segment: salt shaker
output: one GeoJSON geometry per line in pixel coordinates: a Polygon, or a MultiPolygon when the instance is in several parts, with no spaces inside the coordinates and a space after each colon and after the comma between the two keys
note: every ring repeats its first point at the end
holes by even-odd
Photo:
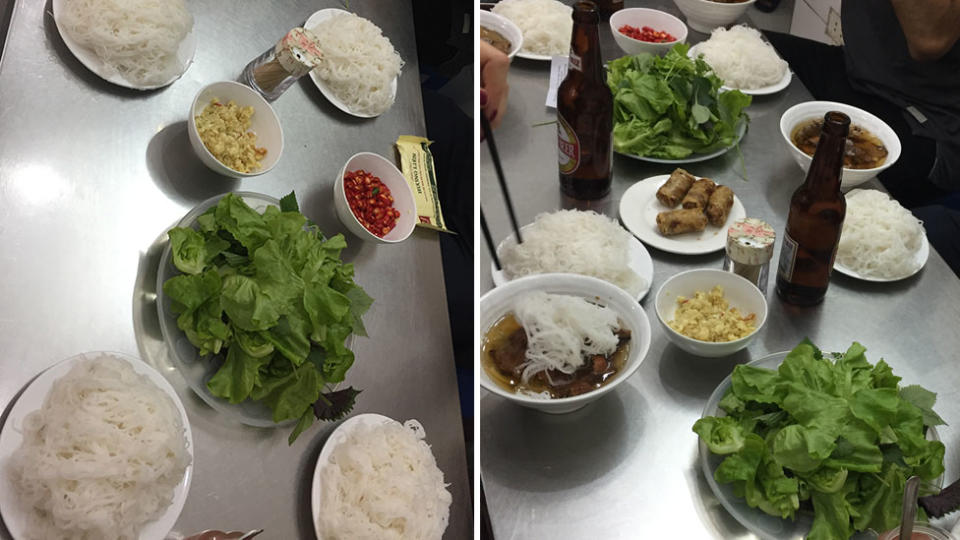
{"type": "Polygon", "coordinates": [[[758,287],[761,292],[766,293],[769,270],[769,263],[772,258],[776,236],[774,229],[764,221],[754,218],[746,218],[734,223],[728,230],[726,249],[726,255],[723,265],[723,269],[742,276],[758,287]]]}
{"type": "Polygon", "coordinates": [[[318,65],[323,57],[316,36],[304,28],[298,27],[289,31],[278,43],[250,62],[244,69],[239,81],[258,91],[268,102],[275,100],[298,79],[318,65]]]}

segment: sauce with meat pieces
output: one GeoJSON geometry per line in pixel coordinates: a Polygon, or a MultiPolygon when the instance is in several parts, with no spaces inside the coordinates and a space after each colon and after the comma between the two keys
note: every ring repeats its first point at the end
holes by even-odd
{"type": "MultiPolygon", "coordinates": [[[[845,146],[843,167],[851,169],[867,169],[881,166],[887,157],[888,152],[881,140],[869,131],[858,125],[851,123],[845,146]]],[[[818,144],[823,122],[822,117],[801,122],[791,131],[791,140],[796,147],[808,155],[812,157],[818,144]]]]}

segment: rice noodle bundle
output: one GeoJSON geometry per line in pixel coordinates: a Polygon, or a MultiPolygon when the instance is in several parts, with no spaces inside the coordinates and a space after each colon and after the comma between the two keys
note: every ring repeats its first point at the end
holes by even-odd
{"type": "Polygon", "coordinates": [[[109,356],[80,360],[65,376],[54,382],[40,409],[29,414],[24,420],[22,445],[13,455],[10,466],[15,485],[28,517],[27,536],[36,539],[107,540],[111,539],[136,540],[143,524],[158,517],[171,503],[174,490],[181,480],[190,461],[180,414],[171,399],[146,377],[135,372],[128,362],[109,356]]]}
{"type": "Polygon", "coordinates": [[[720,27],[713,30],[709,39],[697,45],[695,53],[703,55],[703,59],[724,82],[726,86],[739,89],[756,89],[772,85],[782,80],[788,68],[787,62],[780,58],[773,47],[762,38],[760,32],[744,25],[737,25],[727,29],[720,27]]]}
{"type": "Polygon", "coordinates": [[[193,27],[193,18],[187,9],[184,0],[63,0],[63,11],[57,14],[58,21],[73,40],[94,52],[108,69],[118,74],[128,81],[139,86],[150,86],[162,84],[183,72],[183,66],[176,56],[180,44],[193,27]]]}
{"type": "Polygon", "coordinates": [[[572,8],[556,0],[502,0],[492,8],[492,12],[511,20],[521,31],[523,38],[522,51],[539,55],[566,55],[569,50],[573,26],[572,15],[572,8]]]}
{"type": "Polygon", "coordinates": [[[381,29],[370,21],[353,14],[338,14],[308,29],[317,36],[323,57],[315,71],[338,100],[344,103],[351,112],[368,115],[378,115],[390,108],[394,101],[392,86],[393,80],[399,75],[404,63],[388,39],[382,34],[381,29]]]}
{"type": "Polygon", "coordinates": [[[839,263],[863,276],[887,279],[903,277],[916,271],[923,262],[915,260],[915,255],[921,248],[925,232],[920,220],[885,193],[875,190],[854,189],[845,195],[847,208],[836,257],[839,263]]]}

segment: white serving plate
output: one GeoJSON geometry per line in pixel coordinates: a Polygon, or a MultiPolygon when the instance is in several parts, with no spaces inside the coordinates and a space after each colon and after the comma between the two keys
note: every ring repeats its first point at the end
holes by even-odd
{"type": "Polygon", "coordinates": [[[740,200],[735,193],[733,205],[726,221],[721,228],[708,224],[705,230],[698,233],[689,233],[668,237],[660,234],[656,225],[656,215],[661,212],[673,210],[662,205],[656,197],[656,191],[669,179],[669,175],[658,175],[640,181],[628,188],[621,198],[619,208],[620,218],[625,227],[639,239],[649,246],[671,253],[686,255],[704,254],[724,249],[726,245],[726,231],[733,223],[746,217],[746,212],[740,200]]]}
{"type": "MultiPolygon", "coordinates": [[[[335,448],[347,439],[350,434],[361,426],[373,426],[398,422],[383,415],[372,413],[366,413],[351,417],[338,426],[330,435],[324,444],[316,462],[311,487],[311,515],[317,540],[323,540],[319,530],[319,517],[322,483],[321,478],[323,469],[329,464],[330,456],[335,448]]],[[[402,425],[415,432],[423,433],[423,426],[417,420],[409,420],[402,425]]]]}
{"type": "Polygon", "coordinates": [[[746,120],[741,120],[737,128],[737,140],[728,147],[710,153],[702,154],[695,153],[683,159],[669,159],[641,156],[622,152],[614,150],[619,154],[637,160],[655,163],[680,165],[704,161],[718,157],[726,153],[737,146],[745,134],[747,129],[746,120]]]}
{"type": "Polygon", "coordinates": [[[14,488],[7,464],[12,455],[20,446],[23,439],[21,429],[25,416],[41,407],[54,382],[68,373],[79,360],[106,355],[128,362],[138,374],[144,375],[170,397],[179,412],[184,427],[190,461],[180,483],[175,487],[171,503],[159,518],[144,525],[139,536],[140,540],[162,540],[171,531],[183,508],[191,484],[194,458],[194,447],[190,425],[186,412],[175,390],[161,374],[137,358],[122,353],[96,351],[76,355],[60,362],[45,370],[30,382],[11,408],[10,413],[0,431],[0,512],[9,532],[15,540],[26,539],[27,519],[18,505],[19,495],[14,488]]]}
{"type": "MultiPolygon", "coordinates": [[[[344,103],[340,101],[316,72],[316,70],[312,70],[309,74],[311,79],[327,100],[339,109],[353,116],[363,118],[373,118],[380,115],[374,114],[366,114],[354,112],[344,103]]],[[[336,8],[327,8],[315,12],[308,18],[304,24],[304,28],[311,31],[320,23],[338,14],[350,14],[350,12],[336,8]]],[[[395,101],[397,89],[397,77],[395,77],[391,84],[391,96],[395,101]]]]}
{"type": "Polygon", "coordinates": [[[196,49],[197,41],[194,31],[196,27],[195,25],[181,42],[177,52],[177,58],[182,66],[180,72],[161,84],[153,85],[137,85],[127,80],[107,66],[93,51],[77,43],[61,25],[58,14],[63,12],[63,0],[52,0],[53,16],[59,34],[70,51],[84,66],[103,79],[119,86],[139,90],[151,90],[167,86],[181,77],[192,63],[196,49]]]}
{"type": "MultiPolygon", "coordinates": [[[[537,61],[551,61],[554,55],[545,55],[535,54],[527,52],[521,50],[516,53],[516,57],[537,61]]],[[[562,55],[555,55],[556,56],[564,56],[562,55]]]]}
{"type": "MultiPolygon", "coordinates": [[[[783,77],[777,82],[767,86],[754,89],[747,89],[737,88],[725,85],[720,88],[723,90],[738,90],[746,95],[756,96],[773,94],[783,90],[789,85],[792,79],[792,74],[788,64],[783,77]]],[[[698,44],[689,49],[688,54],[689,58],[696,58],[698,46],[698,44]]]]}
{"type": "MultiPolygon", "coordinates": [[[[629,245],[629,259],[628,266],[642,278],[646,281],[646,286],[636,297],[638,301],[642,300],[647,294],[652,286],[653,274],[653,263],[649,253],[640,241],[635,238],[631,238],[629,245]]],[[[491,262],[491,268],[492,278],[495,286],[500,286],[510,281],[502,270],[498,270],[493,262],[491,262]]],[[[514,242],[514,235],[510,235],[497,245],[497,253],[499,254],[508,242],[514,242]]],[[[521,228],[522,231],[528,228],[530,224],[521,228]]]]}
{"type": "Polygon", "coordinates": [[[903,275],[890,278],[885,278],[862,275],[851,269],[843,265],[839,261],[835,261],[833,269],[845,275],[861,280],[873,282],[890,282],[902,280],[912,276],[919,272],[925,265],[929,256],[930,247],[929,242],[925,234],[922,238],[921,248],[914,254],[914,261],[916,268],[912,271],[903,275]]]}

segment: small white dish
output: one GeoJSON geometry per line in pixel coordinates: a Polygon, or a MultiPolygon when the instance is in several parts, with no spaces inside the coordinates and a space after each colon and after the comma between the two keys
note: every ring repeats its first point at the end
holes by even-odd
{"type": "Polygon", "coordinates": [[[615,41],[620,48],[628,55],[633,55],[644,53],[662,56],[676,44],[685,42],[688,32],[686,25],[679,19],[663,11],[646,8],[626,8],[618,11],[609,17],[609,25],[615,41]],[[636,28],[648,26],[657,31],[664,31],[675,37],[674,41],[659,43],[646,42],[627,36],[618,30],[625,25],[629,25],[636,28]]]}
{"type": "Polygon", "coordinates": [[[206,166],[218,174],[234,178],[244,178],[262,175],[270,171],[280,159],[284,146],[283,131],[278,117],[268,102],[257,92],[245,85],[231,81],[222,81],[207,85],[198,92],[191,105],[187,123],[189,140],[195,153],[206,166]],[[238,171],[220,162],[206,147],[201,139],[196,126],[196,117],[201,114],[214,98],[226,103],[232,100],[239,107],[253,106],[254,112],[251,121],[250,131],[256,134],[256,145],[268,151],[261,163],[260,169],[246,173],[238,171]]]}
{"type": "Polygon", "coordinates": [[[733,3],[726,3],[709,0],[673,0],[677,7],[687,17],[687,24],[695,31],[708,34],[715,28],[719,26],[726,26],[738,20],[756,0],[749,0],[733,3]]]}
{"type": "MultiPolygon", "coordinates": [[[[383,415],[373,413],[357,414],[346,420],[333,431],[325,442],[317,459],[311,486],[311,515],[317,540],[323,540],[320,530],[320,523],[319,516],[322,491],[322,471],[330,463],[330,456],[335,448],[342,443],[358,428],[364,426],[375,426],[399,422],[383,415]]],[[[402,425],[415,432],[423,433],[423,428],[417,420],[409,420],[402,425]]]]}
{"type": "MultiPolygon", "coordinates": [[[[379,114],[369,114],[354,112],[344,103],[337,98],[333,91],[328,88],[326,84],[320,77],[314,69],[308,74],[315,85],[329,102],[342,111],[353,116],[361,118],[373,118],[379,116],[379,114]]],[[[350,14],[350,12],[336,8],[328,8],[314,12],[306,21],[303,27],[307,30],[313,31],[316,26],[322,22],[338,14],[350,14]]],[[[391,96],[395,100],[397,89],[397,77],[395,77],[391,83],[391,96]]]]}
{"type": "Polygon", "coordinates": [[[582,297],[606,306],[618,313],[621,323],[631,331],[631,342],[627,361],[622,371],[606,384],[594,390],[572,397],[553,399],[537,398],[514,393],[501,387],[491,379],[483,367],[477,370],[481,387],[521,406],[553,414],[563,414],[577,410],[609,393],[617,386],[630,378],[637,370],[647,354],[651,340],[651,330],[647,316],[638,302],[620,288],[597,278],[573,274],[542,274],[523,277],[489,291],[480,298],[480,321],[481,339],[493,325],[513,309],[514,301],[519,295],[536,291],[582,297]]]}
{"type": "Polygon", "coordinates": [[[180,78],[191,65],[196,51],[197,41],[194,31],[196,26],[184,37],[179,46],[176,57],[181,65],[181,70],[165,82],[155,85],[138,85],[129,81],[109,67],[97,56],[95,52],[77,43],[61,25],[58,14],[63,12],[63,0],[52,0],[53,16],[58,32],[67,47],[79,62],[95,74],[109,82],[124,87],[139,90],[151,90],[167,86],[180,78]]]}
{"type": "Polygon", "coordinates": [[[354,155],[345,163],[334,182],[334,200],[337,216],[350,232],[364,240],[390,244],[404,241],[413,232],[417,219],[417,212],[412,190],[405,178],[392,162],[377,154],[368,152],[362,152],[354,155]],[[360,223],[349,207],[344,188],[344,177],[348,171],[355,171],[361,169],[372,174],[380,179],[389,190],[394,198],[394,208],[401,213],[393,229],[383,237],[376,236],[360,223]]]}
{"type": "MultiPolygon", "coordinates": [[[[721,89],[726,91],[733,90],[738,90],[745,94],[753,96],[770,95],[781,91],[788,87],[792,79],[792,74],[788,64],[783,77],[779,81],[770,85],[754,89],[735,88],[727,85],[722,86],[721,89]]],[[[699,44],[696,44],[689,49],[688,54],[689,58],[696,58],[699,44]]]]}
{"type": "Polygon", "coordinates": [[[686,255],[692,255],[709,253],[724,249],[726,245],[726,230],[735,222],[746,217],[746,212],[740,200],[735,193],[733,205],[726,221],[721,228],[708,224],[705,230],[698,233],[689,233],[673,236],[664,236],[660,234],[656,224],[657,213],[674,210],[661,204],[656,197],[656,191],[669,179],[669,175],[658,175],[640,181],[631,186],[622,196],[619,205],[619,213],[621,221],[628,230],[647,245],[671,253],[686,255]]]}
{"type": "Polygon", "coordinates": [[[615,150],[617,154],[637,160],[655,163],[681,165],[709,160],[725,154],[737,146],[744,136],[747,129],[747,124],[746,120],[741,120],[737,127],[737,138],[735,142],[728,147],[717,150],[713,152],[700,154],[695,153],[685,158],[679,159],[670,159],[642,156],[627,153],[615,150]]]}
{"type": "MultiPolygon", "coordinates": [[[[645,288],[640,291],[636,298],[638,302],[643,299],[648,293],[652,285],[653,275],[653,262],[649,253],[640,241],[635,238],[631,238],[629,245],[629,259],[628,266],[642,278],[646,283],[645,288]]],[[[510,281],[502,270],[498,270],[492,261],[491,264],[491,271],[494,284],[497,287],[501,286],[510,281]]],[[[514,243],[514,235],[510,235],[497,245],[497,254],[501,253],[503,248],[510,243],[514,243]]],[[[521,232],[531,225],[530,224],[521,228],[521,232]]]]}
{"type": "Polygon", "coordinates": [[[867,169],[842,168],[841,189],[847,191],[873,178],[897,162],[901,153],[901,143],[895,131],[881,119],[862,109],[841,103],[825,101],[810,101],[797,104],[785,111],[780,119],[780,130],[783,141],[794,160],[805,172],[809,170],[813,158],[794,145],[791,139],[791,134],[795,127],[804,122],[814,119],[822,119],[828,111],[838,111],[850,117],[851,123],[866,129],[882,141],[888,152],[887,158],[881,166],[867,169]]]}
{"type": "Polygon", "coordinates": [[[489,11],[480,10],[478,22],[482,26],[486,27],[499,33],[511,42],[511,48],[507,55],[509,58],[513,58],[522,48],[523,38],[521,30],[511,21],[505,17],[496,14],[489,11]]]}
{"type": "Polygon", "coordinates": [[[0,431],[0,514],[14,540],[26,539],[27,516],[19,512],[19,495],[13,485],[7,464],[12,455],[20,446],[23,440],[22,431],[23,420],[30,413],[40,408],[56,380],[64,376],[81,360],[106,355],[128,362],[137,373],[145,376],[171,398],[179,413],[184,429],[190,461],[183,478],[174,490],[171,503],[158,518],[145,524],[141,530],[139,540],[162,540],[171,531],[179,516],[185,503],[191,484],[194,462],[194,445],[188,416],[175,390],[161,374],[137,358],[122,353],[97,351],[79,354],[64,360],[46,369],[30,382],[13,405],[7,418],[0,431]]]}
{"type": "Polygon", "coordinates": [[[655,306],[659,322],[670,341],[685,351],[696,356],[711,358],[727,356],[746,348],[756,337],[766,322],[768,310],[764,294],[750,281],[734,273],[716,269],[695,269],[679,273],[668,279],[657,292],[655,306]],[[684,336],[666,324],[674,318],[677,307],[677,296],[691,298],[698,291],[708,293],[717,285],[723,288],[723,293],[731,308],[737,308],[744,317],[752,313],[756,315],[754,331],[745,337],[730,342],[708,342],[684,336]]]}
{"type": "Polygon", "coordinates": [[[929,241],[924,233],[920,248],[914,255],[915,269],[906,274],[890,278],[886,278],[862,275],[851,269],[843,265],[839,261],[835,261],[833,268],[836,271],[853,278],[873,282],[882,282],[880,283],[899,281],[911,277],[920,271],[925,265],[928,259],[930,250],[929,241]]]}

